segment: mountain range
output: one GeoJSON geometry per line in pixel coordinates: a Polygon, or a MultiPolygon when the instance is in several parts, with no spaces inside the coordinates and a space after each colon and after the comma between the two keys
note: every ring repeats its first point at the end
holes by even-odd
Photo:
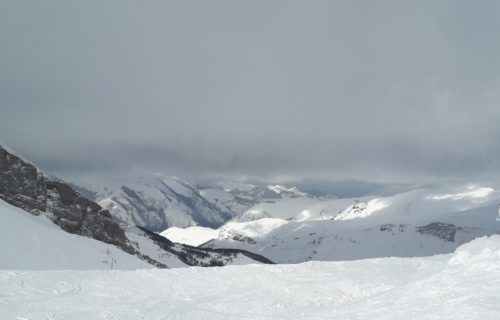
{"type": "Polygon", "coordinates": [[[197,248],[182,244],[174,243],[141,226],[127,226],[117,223],[117,219],[107,210],[97,203],[81,194],[64,181],[47,176],[33,164],[8,148],[0,146],[0,216],[2,220],[2,251],[7,253],[0,262],[0,268],[22,269],[27,268],[41,269],[74,268],[83,268],[88,265],[94,268],[135,268],[147,264],[151,267],[165,268],[191,265],[200,266],[219,266],[237,263],[273,263],[264,257],[238,249],[223,249],[197,248]],[[36,254],[21,254],[35,250],[36,254]]]}
{"type": "Polygon", "coordinates": [[[458,184],[439,187],[423,187],[389,196],[368,196],[357,198],[297,198],[283,199],[270,203],[259,203],[217,229],[196,227],[184,228],[170,228],[161,233],[170,240],[208,248],[237,248],[259,253],[278,263],[295,263],[313,260],[350,260],[385,257],[405,257],[426,256],[453,252],[457,247],[478,237],[500,233],[500,222],[496,221],[500,199],[500,193],[493,188],[479,185],[464,185],[458,184]]]}
{"type": "MultiPolygon", "coordinates": [[[[137,266],[138,260],[152,267],[208,266],[249,263],[297,263],[312,260],[351,260],[384,257],[415,257],[453,252],[459,246],[475,238],[500,233],[500,223],[496,222],[500,192],[490,185],[459,184],[427,185],[402,188],[383,195],[377,194],[341,198],[334,195],[312,195],[293,186],[266,184],[258,185],[230,180],[189,183],[176,177],[153,174],[130,177],[116,182],[95,181],[91,184],[74,181],[68,183],[43,173],[37,167],[8,148],[0,147],[0,195],[3,220],[16,213],[31,227],[29,234],[46,234],[44,227],[51,225],[50,232],[71,240],[60,243],[71,243],[75,239],[89,238],[99,243],[96,256],[102,257],[96,264],[107,269],[114,258],[118,260],[112,266],[124,268],[137,266]]],[[[32,242],[22,234],[15,234],[5,239],[6,243],[17,241],[25,244],[24,250],[29,250],[30,246],[41,246],[40,236],[32,236],[32,242]]],[[[59,252],[72,252],[66,248],[60,248],[59,252]]]]}

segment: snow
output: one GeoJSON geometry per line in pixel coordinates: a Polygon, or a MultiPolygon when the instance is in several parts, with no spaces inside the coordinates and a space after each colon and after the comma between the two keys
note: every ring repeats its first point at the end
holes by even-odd
{"type": "Polygon", "coordinates": [[[114,218],[126,225],[131,226],[139,225],[155,231],[161,231],[169,226],[188,227],[204,223],[212,226],[218,226],[232,217],[230,214],[214,207],[210,207],[207,200],[203,198],[199,192],[187,183],[174,177],[166,177],[156,174],[124,179],[123,183],[107,188],[108,191],[97,196],[98,203],[110,211],[114,218]]]}
{"type": "Polygon", "coordinates": [[[181,195],[185,197],[190,197],[196,191],[178,178],[176,177],[168,176],[166,177],[161,177],[160,180],[167,185],[176,193],[181,195]]]}
{"type": "Polygon", "coordinates": [[[438,188],[432,187],[425,187],[385,197],[368,196],[359,198],[339,198],[335,199],[313,198],[308,197],[279,199],[270,203],[259,203],[250,208],[242,215],[234,219],[242,222],[264,218],[277,218],[295,221],[310,221],[335,219],[340,220],[364,218],[375,214],[386,223],[391,223],[393,219],[403,220],[407,222],[411,220],[417,221],[445,213],[463,211],[500,202],[500,193],[490,186],[468,185],[443,185],[438,188]]]}
{"type": "Polygon", "coordinates": [[[307,196],[307,194],[301,191],[296,187],[287,188],[286,186],[280,185],[271,185],[267,186],[268,189],[278,194],[284,193],[286,192],[299,196],[307,196]]]}
{"type": "Polygon", "coordinates": [[[347,260],[394,256],[405,257],[426,256],[453,252],[460,245],[477,237],[500,233],[500,224],[495,221],[498,210],[497,205],[482,207],[464,211],[443,213],[436,216],[424,217],[417,221],[413,217],[407,220],[396,215],[391,215],[382,220],[379,213],[360,219],[313,221],[291,221],[275,226],[269,224],[265,225],[265,232],[261,232],[258,228],[263,228],[258,220],[234,226],[228,224],[222,227],[226,232],[206,245],[216,248],[236,248],[258,253],[278,263],[295,263],[312,260],[347,260]],[[419,228],[431,225],[436,222],[445,224],[443,230],[426,231],[419,228]],[[245,224],[251,224],[253,234],[259,236],[251,237],[245,230],[245,224]],[[393,223],[387,222],[390,216],[393,223]]]}
{"type": "Polygon", "coordinates": [[[455,193],[440,194],[429,196],[429,199],[438,200],[443,200],[447,199],[458,200],[466,198],[477,199],[485,198],[492,194],[495,190],[493,188],[485,187],[481,187],[477,188],[473,186],[469,186],[467,191],[455,193]]]}
{"type": "Polygon", "coordinates": [[[246,221],[255,220],[264,216],[283,219],[291,219],[300,212],[322,202],[320,199],[305,197],[301,197],[299,198],[287,198],[279,199],[273,202],[265,202],[259,203],[250,208],[240,216],[234,219],[238,221],[246,221]]]}
{"type": "Polygon", "coordinates": [[[243,213],[247,209],[249,205],[245,203],[241,203],[239,199],[233,194],[228,191],[218,188],[206,188],[200,190],[201,196],[205,198],[209,202],[217,207],[219,210],[224,211],[231,212],[235,215],[239,215],[243,213]]]}
{"type": "Polygon", "coordinates": [[[236,234],[241,235],[245,237],[255,238],[259,238],[284,225],[288,223],[288,221],[282,219],[272,218],[265,218],[247,222],[229,222],[219,229],[220,230],[217,234],[221,237],[228,236],[232,234],[236,234]]]}
{"type": "Polygon", "coordinates": [[[214,229],[203,227],[193,227],[185,228],[171,227],[159,234],[160,235],[174,242],[195,246],[199,246],[208,242],[214,239],[222,239],[227,238],[229,239],[235,236],[246,238],[261,238],[279,227],[288,223],[286,220],[274,218],[264,218],[262,219],[254,220],[247,222],[229,222],[220,228],[218,229],[214,229]]]}
{"type": "MultiPolygon", "coordinates": [[[[357,199],[333,199],[325,200],[306,198],[281,199],[273,203],[261,203],[251,208],[242,216],[232,220],[216,230],[206,233],[217,236],[204,245],[215,248],[236,248],[258,253],[277,263],[296,263],[312,260],[326,261],[347,260],[395,256],[400,257],[426,256],[453,252],[460,245],[477,237],[500,233],[500,224],[496,222],[498,211],[499,193],[489,186],[442,186],[438,188],[423,188],[387,197],[378,197],[370,196],[357,199]],[[434,197],[434,195],[468,194],[468,197],[434,197]],[[443,225],[431,225],[437,222],[443,225]]],[[[188,230],[176,229],[176,239],[180,242],[189,242],[192,235],[188,230]]]]}
{"type": "Polygon", "coordinates": [[[198,246],[208,241],[217,237],[218,231],[210,228],[204,227],[194,227],[184,228],[172,227],[160,233],[160,235],[172,241],[177,243],[181,243],[193,246],[198,246]]]}
{"type": "Polygon", "coordinates": [[[163,250],[155,243],[148,238],[145,237],[143,231],[134,227],[126,228],[126,235],[129,240],[136,245],[140,252],[159,262],[160,262],[171,268],[187,267],[188,265],[179,260],[177,256],[163,250]]]}
{"type": "Polygon", "coordinates": [[[0,200],[0,269],[58,270],[65,269],[81,270],[110,269],[112,263],[114,269],[124,269],[153,268],[149,264],[111,245],[88,238],[67,233],[54,224],[46,216],[34,216],[29,213],[0,200]]]}
{"type": "Polygon", "coordinates": [[[478,239],[461,247],[453,254],[421,258],[388,258],[353,261],[325,262],[311,262],[294,265],[252,265],[217,268],[190,268],[163,270],[111,271],[0,271],[0,319],[7,319],[170,319],[346,319],[451,319],[466,319],[497,320],[500,315],[500,236],[478,239]]]}
{"type": "Polygon", "coordinates": [[[360,218],[364,218],[369,216],[373,213],[381,210],[389,206],[389,200],[373,199],[365,203],[357,203],[353,205],[348,207],[341,212],[336,216],[335,215],[334,220],[346,220],[360,218]]]}
{"type": "Polygon", "coordinates": [[[222,189],[228,192],[235,190],[242,191],[250,191],[256,187],[255,185],[248,183],[239,181],[229,180],[221,180],[217,181],[213,181],[206,183],[208,184],[222,189]]]}

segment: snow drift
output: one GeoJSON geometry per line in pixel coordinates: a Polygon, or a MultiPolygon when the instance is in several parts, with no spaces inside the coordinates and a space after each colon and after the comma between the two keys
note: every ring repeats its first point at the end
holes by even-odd
{"type": "Polygon", "coordinates": [[[189,268],[164,270],[114,271],[62,271],[54,272],[0,271],[0,319],[182,319],[320,319],[499,319],[500,312],[500,236],[479,238],[460,247],[452,254],[421,258],[385,258],[354,261],[326,262],[310,262],[293,265],[251,265],[220,268],[189,268]]]}

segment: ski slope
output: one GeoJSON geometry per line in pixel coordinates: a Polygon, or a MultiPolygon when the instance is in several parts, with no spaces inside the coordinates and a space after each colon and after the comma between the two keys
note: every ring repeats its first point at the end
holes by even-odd
{"type": "Polygon", "coordinates": [[[385,258],[354,261],[324,262],[310,262],[293,265],[252,265],[217,268],[188,268],[164,270],[111,271],[0,271],[0,319],[205,319],[209,320],[226,319],[458,319],[497,320],[500,316],[500,235],[475,240],[458,248],[453,254],[421,258],[385,258]]]}
{"type": "Polygon", "coordinates": [[[111,245],[92,239],[68,233],[62,230],[45,216],[34,216],[29,213],[0,200],[0,269],[60,270],[64,269],[81,270],[118,269],[135,269],[152,268],[153,266],[111,245]]]}

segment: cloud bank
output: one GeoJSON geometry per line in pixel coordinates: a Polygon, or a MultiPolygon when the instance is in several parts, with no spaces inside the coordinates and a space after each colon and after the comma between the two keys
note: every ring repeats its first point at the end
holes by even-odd
{"type": "Polygon", "coordinates": [[[101,173],[122,173],[137,169],[153,170],[185,177],[231,176],[264,179],[322,178],[337,179],[410,180],[491,176],[500,170],[500,44],[498,40],[500,3],[496,1],[374,1],[105,1],[3,1],[0,5],[0,134],[3,140],[50,172],[62,175],[101,173]]]}

